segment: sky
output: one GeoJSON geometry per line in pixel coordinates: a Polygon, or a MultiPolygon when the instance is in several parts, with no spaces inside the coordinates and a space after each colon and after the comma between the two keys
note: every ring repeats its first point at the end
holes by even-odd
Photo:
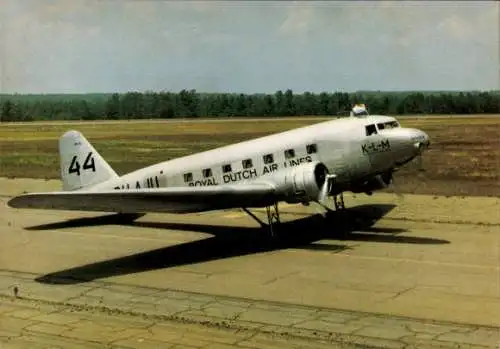
{"type": "Polygon", "coordinates": [[[495,1],[415,1],[346,1],[315,2],[311,1],[224,1],[70,0],[2,0],[0,11],[0,93],[70,93],[180,90],[185,88],[205,92],[268,93],[290,88],[295,92],[321,92],[369,90],[483,90],[500,89],[499,36],[500,3],[495,1]]]}

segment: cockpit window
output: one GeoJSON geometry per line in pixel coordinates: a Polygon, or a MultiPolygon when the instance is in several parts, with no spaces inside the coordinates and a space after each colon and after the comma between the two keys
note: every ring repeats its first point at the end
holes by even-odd
{"type": "Polygon", "coordinates": [[[377,134],[377,130],[375,126],[375,124],[371,124],[366,126],[365,125],[366,135],[369,136],[373,134],[377,134]]]}
{"type": "Polygon", "coordinates": [[[399,127],[399,123],[396,121],[389,121],[391,122],[379,123],[377,125],[378,129],[381,130],[386,129],[390,129],[399,127]]]}

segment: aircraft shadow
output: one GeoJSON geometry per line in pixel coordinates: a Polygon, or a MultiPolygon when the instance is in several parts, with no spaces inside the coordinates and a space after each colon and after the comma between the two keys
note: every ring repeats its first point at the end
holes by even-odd
{"type": "Polygon", "coordinates": [[[39,225],[23,228],[26,230],[54,230],[68,228],[89,227],[93,226],[116,225],[120,225],[125,224],[128,222],[132,222],[137,219],[145,215],[141,213],[135,214],[117,214],[113,213],[113,214],[104,215],[95,217],[88,217],[72,219],[60,222],[39,225]]]}
{"type": "Polygon", "coordinates": [[[136,222],[132,220],[125,221],[116,215],[108,215],[95,218],[86,218],[28,228],[32,230],[60,229],[65,227],[116,224],[146,228],[192,231],[211,234],[212,237],[107,260],[67,269],[44,275],[34,279],[38,282],[48,284],[78,284],[104,278],[178,266],[186,265],[291,248],[325,251],[336,253],[351,248],[345,245],[320,242],[321,240],[360,241],[417,244],[437,244],[450,243],[445,240],[403,236],[398,236],[405,229],[389,229],[372,227],[372,225],[395,207],[394,205],[362,205],[340,212],[333,212],[325,218],[319,215],[314,215],[282,223],[279,239],[271,240],[266,229],[259,227],[243,227],[182,223],[149,222],[145,221],[136,222]]]}

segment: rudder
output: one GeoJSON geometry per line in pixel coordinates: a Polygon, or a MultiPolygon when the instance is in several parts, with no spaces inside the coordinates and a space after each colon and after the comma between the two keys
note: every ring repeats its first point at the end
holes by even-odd
{"type": "Polygon", "coordinates": [[[63,134],[59,141],[60,166],[61,178],[63,185],[63,190],[68,191],[86,189],[92,186],[119,177],[116,173],[79,131],[71,130],[63,134]]]}

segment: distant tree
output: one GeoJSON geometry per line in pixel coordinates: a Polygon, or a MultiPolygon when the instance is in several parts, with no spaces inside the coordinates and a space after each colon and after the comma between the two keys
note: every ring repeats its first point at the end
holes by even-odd
{"type": "Polygon", "coordinates": [[[128,119],[139,119],[144,117],[143,108],[143,94],[138,92],[128,92],[120,98],[121,100],[121,110],[123,115],[128,119]]]}
{"type": "Polygon", "coordinates": [[[336,92],[335,95],[336,99],[338,102],[337,110],[342,113],[350,111],[352,107],[351,103],[351,99],[348,93],[336,92]]]}
{"type": "Polygon", "coordinates": [[[303,96],[303,111],[304,115],[317,115],[319,110],[317,102],[316,95],[315,95],[310,92],[305,92],[303,96]]]}
{"type": "Polygon", "coordinates": [[[276,105],[274,101],[272,96],[268,94],[267,93],[264,97],[264,105],[263,116],[271,116],[276,115],[276,105]]]}
{"type": "Polygon", "coordinates": [[[244,94],[239,94],[239,95],[233,98],[232,101],[232,111],[233,115],[238,116],[246,116],[247,114],[247,110],[248,108],[246,102],[246,98],[244,94]]]}
{"type": "Polygon", "coordinates": [[[147,91],[143,96],[142,103],[142,113],[144,118],[148,118],[149,119],[154,118],[158,113],[159,96],[158,94],[151,91],[147,91]]]}
{"type": "Polygon", "coordinates": [[[163,119],[167,119],[174,118],[175,116],[174,99],[172,95],[172,93],[168,92],[165,93],[163,92],[159,94],[158,99],[158,116],[163,119]]]}
{"type": "Polygon", "coordinates": [[[95,116],[89,107],[88,102],[84,100],[80,101],[81,117],[84,120],[94,120],[95,118],[95,116]]]}
{"type": "Polygon", "coordinates": [[[320,115],[331,115],[332,113],[331,106],[332,108],[331,100],[329,94],[325,92],[321,92],[319,96],[318,101],[318,111],[320,115]]]}
{"type": "Polygon", "coordinates": [[[293,92],[291,89],[287,89],[283,97],[283,115],[288,116],[295,116],[296,114],[296,110],[294,96],[293,92]]]}
{"type": "Polygon", "coordinates": [[[197,111],[198,107],[196,104],[197,100],[196,99],[196,94],[195,90],[189,90],[183,89],[179,92],[177,100],[178,100],[176,114],[182,117],[193,117],[197,116],[197,111]]]}
{"type": "Polygon", "coordinates": [[[121,115],[121,111],[120,100],[119,94],[115,93],[113,93],[108,99],[106,103],[105,114],[106,118],[114,120],[119,119],[121,115]]]}
{"type": "Polygon", "coordinates": [[[13,102],[12,104],[11,100],[8,99],[3,102],[2,106],[1,121],[3,122],[14,121],[13,108],[13,102]]]}
{"type": "Polygon", "coordinates": [[[0,121],[36,120],[114,119],[192,117],[265,116],[320,115],[335,115],[340,112],[348,112],[354,103],[366,103],[370,114],[455,114],[500,113],[500,91],[426,92],[395,92],[367,91],[350,93],[340,92],[329,93],[325,92],[315,93],[308,92],[297,94],[290,89],[277,91],[273,94],[251,94],[217,93],[201,94],[192,89],[184,89],[177,93],[148,91],[144,93],[134,92],[106,94],[38,95],[0,95],[0,121]]]}

